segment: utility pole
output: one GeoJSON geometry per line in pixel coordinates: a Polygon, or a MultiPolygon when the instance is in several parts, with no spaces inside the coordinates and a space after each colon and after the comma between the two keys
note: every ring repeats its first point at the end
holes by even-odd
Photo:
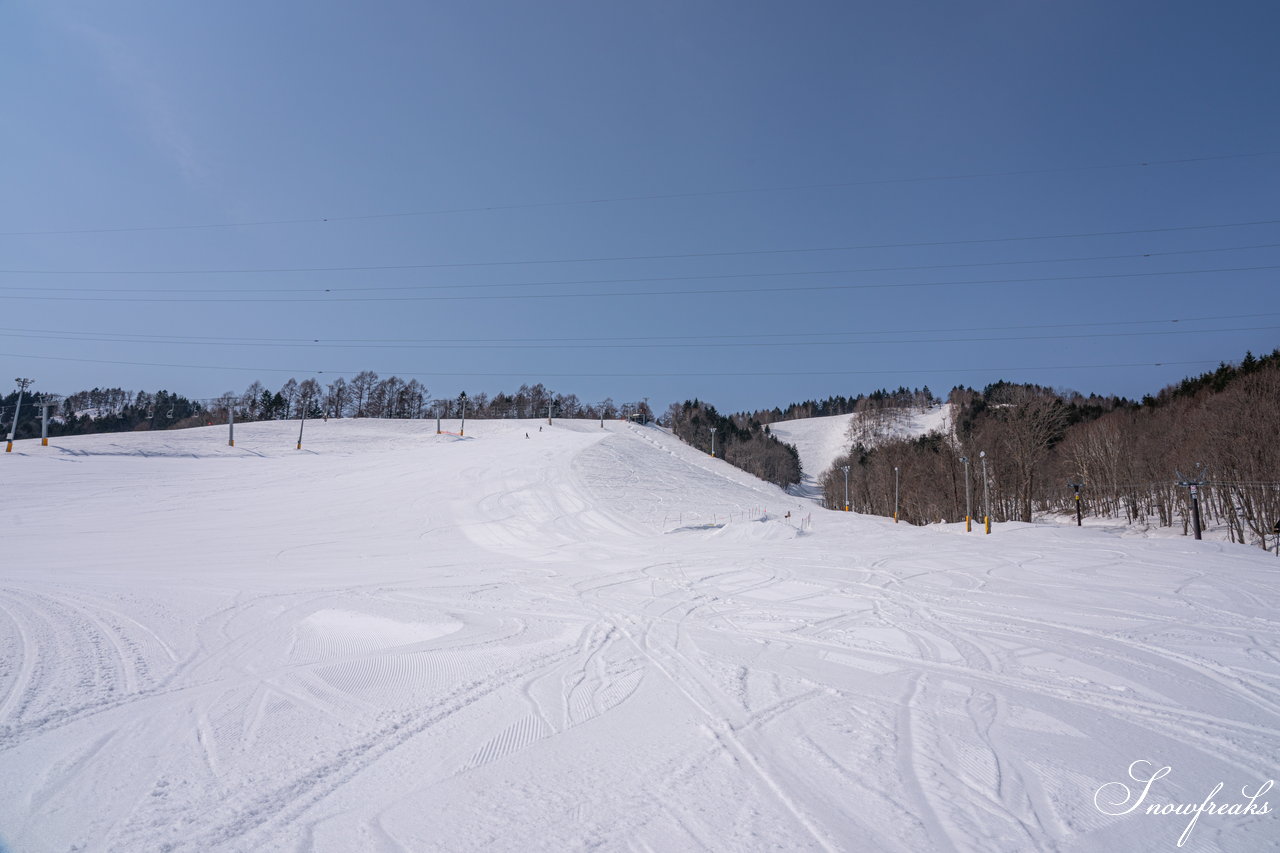
{"type": "MultiPolygon", "coordinates": [[[[1192,511],[1192,516],[1194,537],[1197,541],[1202,539],[1202,531],[1199,507],[1199,487],[1204,484],[1202,479],[1192,480],[1188,478],[1183,478],[1179,472],[1180,480],[1177,485],[1189,488],[1192,511]]],[[[1201,466],[1197,462],[1196,467],[1198,473],[1201,466]]]]}
{"type": "Polygon", "coordinates": [[[980,451],[980,456],[982,467],[984,498],[984,521],[985,533],[989,535],[991,531],[990,506],[989,497],[989,481],[986,462],[986,456],[985,451],[980,451]]]}
{"type": "Polygon", "coordinates": [[[895,523],[898,523],[899,515],[899,467],[894,465],[895,481],[895,490],[894,511],[893,516],[895,523]]]}
{"type": "Polygon", "coordinates": [[[306,415],[309,402],[309,398],[304,396],[301,402],[301,417],[299,434],[296,449],[301,450],[302,444],[303,430],[305,426],[306,415]]]}
{"type": "Polygon", "coordinates": [[[466,392],[461,392],[459,398],[461,406],[461,420],[459,434],[460,437],[465,436],[465,420],[467,397],[466,392]]]}
{"type": "Polygon", "coordinates": [[[441,423],[441,413],[442,403],[439,399],[435,401],[435,406],[437,425],[437,435],[442,434],[441,423]]]}
{"type": "Polygon", "coordinates": [[[234,404],[228,404],[228,418],[229,434],[228,447],[234,447],[234,404]]]}
{"type": "Polygon", "coordinates": [[[841,466],[844,473],[845,496],[844,499],[844,512],[850,512],[849,491],[849,476],[850,466],[848,465],[841,466]]]}
{"type": "Polygon", "coordinates": [[[710,427],[711,437],[711,456],[716,458],[715,441],[715,435],[718,427],[710,427]]]}
{"type": "Polygon", "coordinates": [[[18,422],[23,393],[35,381],[28,378],[18,378],[14,380],[18,385],[19,391],[12,423],[7,438],[6,452],[12,452],[14,439],[18,422]]]}
{"type": "Polygon", "coordinates": [[[1082,482],[1068,482],[1067,485],[1073,487],[1077,522],[1078,527],[1082,526],[1081,494],[1082,482]]]}
{"type": "Polygon", "coordinates": [[[552,412],[555,407],[552,404],[548,404],[547,409],[547,424],[552,426],[552,412]]]}
{"type": "Polygon", "coordinates": [[[965,516],[966,532],[971,532],[971,491],[969,461],[968,456],[962,456],[960,459],[964,466],[965,489],[966,501],[966,511],[965,516]]]}

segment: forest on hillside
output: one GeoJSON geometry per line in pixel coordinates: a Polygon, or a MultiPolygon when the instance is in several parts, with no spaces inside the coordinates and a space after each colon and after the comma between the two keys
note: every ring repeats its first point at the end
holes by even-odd
{"type": "MultiPolygon", "coordinates": [[[[15,439],[40,437],[47,402],[48,436],[179,428],[223,424],[232,416],[237,422],[332,417],[413,419],[439,416],[452,419],[464,415],[474,418],[527,418],[552,416],[566,418],[636,418],[648,421],[654,416],[646,400],[615,404],[611,397],[597,403],[584,403],[575,395],[555,392],[540,384],[522,385],[514,392],[461,394],[456,397],[433,398],[419,380],[380,376],[367,370],[348,380],[341,376],[325,385],[310,377],[300,382],[292,377],[274,391],[255,381],[243,393],[227,392],[214,399],[193,399],[164,390],[156,392],[133,392],[118,388],[96,388],[64,395],[44,395],[34,388],[26,393],[19,412],[15,439]]],[[[18,402],[17,390],[0,399],[0,427],[9,432],[18,402]]]]}
{"type": "Polygon", "coordinates": [[[671,405],[664,417],[664,422],[678,438],[708,454],[716,456],[766,481],[784,488],[800,481],[801,467],[798,453],[793,446],[783,443],[770,434],[767,426],[747,416],[722,416],[713,406],[697,400],[671,405]]]}
{"type": "Polygon", "coordinates": [[[954,434],[867,442],[851,435],[851,449],[820,480],[826,505],[836,510],[845,506],[845,465],[848,469],[848,501],[852,511],[892,516],[897,485],[899,519],[916,524],[964,519],[967,482],[973,516],[982,519],[988,502],[992,521],[1030,521],[1039,513],[1075,513],[1075,483],[1080,485],[1082,512],[1189,531],[1192,521],[1189,483],[1196,483],[1203,523],[1225,526],[1231,541],[1263,545],[1280,516],[1280,349],[1260,359],[1248,354],[1242,362],[1182,381],[1136,403],[1118,398],[1089,397],[1034,385],[998,382],[980,391],[957,386],[947,398],[953,407],[954,434]]]}

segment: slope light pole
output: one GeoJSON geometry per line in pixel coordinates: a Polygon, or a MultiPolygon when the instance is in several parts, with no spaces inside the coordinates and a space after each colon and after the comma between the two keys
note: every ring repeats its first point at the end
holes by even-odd
{"type": "Polygon", "coordinates": [[[841,466],[844,473],[845,496],[844,501],[844,511],[849,512],[850,510],[849,493],[849,476],[850,466],[848,465],[841,466]]]}
{"type": "MultiPolygon", "coordinates": [[[[1178,485],[1189,488],[1192,510],[1192,514],[1194,538],[1198,540],[1202,540],[1202,531],[1199,507],[1199,487],[1205,483],[1199,478],[1193,480],[1188,478],[1181,478],[1178,485]]],[[[1197,473],[1199,473],[1200,463],[1196,464],[1197,473]]]]}
{"type": "Polygon", "coordinates": [[[49,405],[42,394],[38,399],[38,404],[41,411],[41,446],[48,446],[47,429],[48,431],[48,411],[49,405]]]}
{"type": "Polygon", "coordinates": [[[969,459],[966,455],[959,458],[964,466],[966,505],[966,512],[965,516],[966,532],[971,532],[971,491],[970,478],[969,459]]]}
{"type": "Polygon", "coordinates": [[[989,497],[989,479],[987,469],[985,451],[980,451],[980,458],[982,463],[984,500],[984,521],[985,533],[989,535],[991,531],[990,504],[989,497]]]}
{"type": "Polygon", "coordinates": [[[460,437],[465,436],[465,420],[467,397],[466,392],[461,392],[459,398],[461,406],[461,418],[459,434],[460,437]]]}
{"type": "Polygon", "coordinates": [[[19,393],[15,407],[13,419],[7,438],[6,452],[12,452],[14,439],[18,422],[23,394],[34,380],[27,378],[18,378],[14,380],[18,385],[19,389],[19,393]]]}
{"type": "Polygon", "coordinates": [[[1081,490],[1083,483],[1073,481],[1066,484],[1074,488],[1074,496],[1077,524],[1078,527],[1082,526],[1081,490]]]}
{"type": "Polygon", "coordinates": [[[718,427],[710,427],[711,437],[711,456],[716,458],[715,441],[715,435],[718,427]]]}
{"type": "Polygon", "coordinates": [[[228,404],[228,420],[229,432],[228,447],[235,447],[234,438],[234,404],[228,404]]]}
{"type": "Polygon", "coordinates": [[[900,484],[899,470],[899,466],[894,466],[895,480],[895,494],[894,511],[893,515],[895,523],[898,523],[899,515],[899,482],[900,484]]]}

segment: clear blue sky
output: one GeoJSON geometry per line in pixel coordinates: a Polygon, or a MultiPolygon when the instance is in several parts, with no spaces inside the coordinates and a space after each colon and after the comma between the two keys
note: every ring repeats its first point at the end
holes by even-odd
{"type": "Polygon", "coordinates": [[[1274,48],[1280,17],[1275,3],[951,2],[488,2],[54,3],[20,0],[1,9],[4,131],[0,138],[0,375],[35,377],[38,390],[65,393],[100,385],[200,396],[368,369],[423,380],[433,396],[504,390],[537,381],[588,400],[649,398],[656,408],[695,395],[731,411],[898,386],[982,386],[999,378],[1136,397],[1223,361],[1280,346],[1280,132],[1280,61],[1274,48]]]}

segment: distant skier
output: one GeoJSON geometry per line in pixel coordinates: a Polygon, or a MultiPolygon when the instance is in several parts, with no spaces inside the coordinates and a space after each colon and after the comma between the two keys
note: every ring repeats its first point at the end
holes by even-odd
{"type": "Polygon", "coordinates": [[[526,436],[525,434],[526,439],[528,439],[530,438],[529,433],[526,432],[526,436]]]}

